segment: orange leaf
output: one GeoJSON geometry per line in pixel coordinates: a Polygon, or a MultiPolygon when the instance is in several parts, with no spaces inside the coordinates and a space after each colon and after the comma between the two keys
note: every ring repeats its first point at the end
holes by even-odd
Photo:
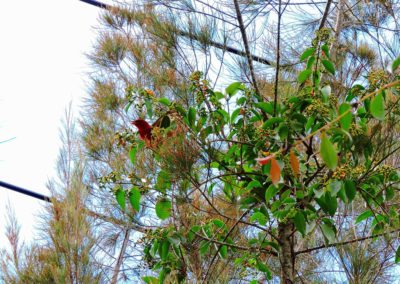
{"type": "Polygon", "coordinates": [[[290,164],[293,171],[296,177],[300,175],[300,168],[299,161],[293,150],[293,148],[290,152],[290,164]]]}
{"type": "Polygon", "coordinates": [[[279,182],[280,178],[281,170],[278,163],[277,162],[275,158],[272,158],[271,160],[270,175],[272,182],[275,185],[279,182]]]}

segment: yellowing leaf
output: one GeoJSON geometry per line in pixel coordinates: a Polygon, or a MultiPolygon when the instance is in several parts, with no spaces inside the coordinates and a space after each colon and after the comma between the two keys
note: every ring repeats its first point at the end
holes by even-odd
{"type": "Polygon", "coordinates": [[[300,168],[299,161],[293,150],[291,150],[289,159],[290,161],[290,165],[296,177],[300,175],[300,168]]]}
{"type": "Polygon", "coordinates": [[[271,160],[270,175],[272,183],[275,185],[279,182],[280,178],[281,171],[279,165],[276,160],[277,159],[273,158],[271,160]]]}

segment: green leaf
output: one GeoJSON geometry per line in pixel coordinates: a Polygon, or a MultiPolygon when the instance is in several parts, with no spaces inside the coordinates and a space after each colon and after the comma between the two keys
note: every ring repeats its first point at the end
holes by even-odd
{"type": "Polygon", "coordinates": [[[140,210],[140,204],[141,194],[138,188],[134,187],[135,188],[132,188],[129,194],[129,200],[132,207],[136,212],[139,212],[140,210]]]}
{"type": "Polygon", "coordinates": [[[166,261],[169,253],[170,243],[168,240],[163,240],[165,241],[162,241],[160,248],[160,256],[161,260],[165,261],[165,259],[166,261]]]}
{"type": "Polygon", "coordinates": [[[333,145],[330,141],[328,137],[326,135],[324,131],[321,135],[320,154],[327,167],[332,170],[336,168],[338,161],[338,159],[336,151],[333,145]]]}
{"type": "Polygon", "coordinates": [[[247,186],[246,188],[249,190],[252,190],[254,188],[260,187],[262,186],[260,182],[257,180],[252,180],[247,186]]]}
{"type": "Polygon", "coordinates": [[[266,224],[267,219],[265,215],[261,212],[255,212],[250,218],[250,220],[251,222],[258,221],[259,224],[263,226],[267,225],[266,224]]]}
{"type": "Polygon", "coordinates": [[[215,225],[219,228],[226,228],[226,226],[224,222],[218,219],[213,219],[212,221],[214,225],[215,225]]]}
{"type": "Polygon", "coordinates": [[[315,56],[311,56],[307,61],[306,68],[308,70],[312,70],[313,65],[316,59],[315,56]]]}
{"type": "Polygon", "coordinates": [[[132,164],[134,165],[135,163],[137,149],[136,147],[132,147],[129,153],[129,156],[132,164]]]}
{"type": "Polygon", "coordinates": [[[340,120],[340,124],[343,129],[347,131],[348,131],[351,125],[352,121],[352,117],[351,108],[350,104],[346,103],[344,103],[339,106],[339,115],[346,113],[340,120]]]}
{"type": "Polygon", "coordinates": [[[243,83],[239,82],[235,82],[231,84],[226,88],[226,93],[230,96],[231,96],[235,95],[238,91],[243,90],[244,90],[244,86],[243,83]]]}
{"type": "Polygon", "coordinates": [[[383,97],[382,92],[381,92],[375,96],[371,101],[370,108],[371,113],[373,116],[374,117],[379,120],[384,120],[385,116],[384,100],[383,97]]]}
{"type": "Polygon", "coordinates": [[[326,54],[324,55],[328,58],[330,58],[329,49],[328,45],[325,44],[321,46],[321,50],[326,54]]]}
{"type": "Polygon", "coordinates": [[[333,243],[335,240],[335,233],[334,231],[329,225],[325,224],[321,224],[321,227],[320,225],[323,235],[325,236],[329,243],[333,243]]]}
{"type": "Polygon", "coordinates": [[[224,259],[227,257],[227,247],[228,246],[224,245],[220,247],[219,252],[219,254],[223,260],[224,259]]]}
{"type": "Polygon", "coordinates": [[[303,213],[298,211],[294,217],[294,222],[296,229],[302,234],[303,238],[306,232],[306,221],[304,216],[303,213]]]}
{"type": "Polygon", "coordinates": [[[270,185],[267,189],[265,193],[265,202],[268,203],[271,198],[278,192],[278,188],[273,185],[270,185]]]}
{"type": "Polygon", "coordinates": [[[329,192],[326,192],[325,195],[325,204],[327,208],[329,215],[333,217],[335,215],[338,205],[336,196],[332,196],[329,192]]]}
{"type": "Polygon", "coordinates": [[[152,101],[148,99],[145,99],[145,104],[147,112],[147,114],[149,118],[152,118],[153,114],[153,109],[152,105],[153,105],[152,101]]]}
{"type": "Polygon", "coordinates": [[[299,73],[298,77],[297,79],[300,84],[304,83],[309,77],[311,75],[312,71],[308,69],[306,70],[305,70],[299,73]]]}
{"type": "Polygon", "coordinates": [[[200,254],[203,255],[209,251],[209,248],[211,243],[209,241],[203,240],[200,244],[200,254]]]}
{"type": "Polygon", "coordinates": [[[170,215],[172,206],[171,201],[163,199],[158,201],[155,208],[156,214],[161,220],[163,220],[167,219],[170,215]]]}
{"type": "Polygon", "coordinates": [[[162,104],[166,106],[170,106],[171,104],[171,103],[167,98],[163,97],[157,100],[162,104]]]}
{"type": "Polygon", "coordinates": [[[311,48],[308,48],[304,51],[300,57],[300,61],[303,61],[309,57],[314,54],[316,49],[313,47],[309,47],[311,48]]]}
{"type": "Polygon", "coordinates": [[[392,64],[392,73],[393,71],[393,74],[400,65],[400,56],[394,60],[392,64]]]}
{"type": "Polygon", "coordinates": [[[344,183],[345,192],[347,197],[350,203],[353,200],[356,194],[356,186],[354,182],[355,181],[350,180],[346,180],[344,183]]]}
{"type": "Polygon", "coordinates": [[[266,113],[273,115],[274,110],[273,105],[272,103],[263,102],[259,102],[253,105],[257,106],[256,107],[260,109],[266,113]]]}
{"type": "Polygon", "coordinates": [[[332,62],[328,60],[324,59],[321,60],[321,61],[326,70],[333,75],[335,75],[335,68],[332,62]]]}
{"type": "Polygon", "coordinates": [[[357,217],[355,221],[355,224],[357,224],[368,218],[373,216],[373,212],[370,210],[368,210],[364,212],[357,217]]]}
{"type": "Polygon", "coordinates": [[[142,277],[142,280],[147,284],[159,284],[159,282],[158,278],[151,276],[146,276],[142,277]]]}
{"type": "Polygon", "coordinates": [[[270,270],[268,266],[261,261],[257,260],[257,267],[259,271],[266,273],[270,272],[270,270]]]}
{"type": "Polygon", "coordinates": [[[281,124],[278,129],[278,134],[281,140],[282,141],[283,141],[287,138],[289,133],[289,129],[287,125],[285,124],[281,124]]]}
{"type": "Polygon", "coordinates": [[[188,113],[188,121],[190,126],[193,127],[195,125],[196,115],[196,110],[192,107],[190,107],[188,113]]]}
{"type": "Polygon", "coordinates": [[[262,126],[263,129],[271,128],[275,123],[279,123],[284,121],[283,118],[279,117],[273,117],[271,118],[266,121],[265,122],[262,126]]]}
{"type": "Polygon", "coordinates": [[[124,210],[125,210],[126,205],[125,202],[125,192],[122,188],[118,188],[116,192],[115,193],[116,199],[118,204],[119,204],[123,211],[124,210]]]}
{"type": "Polygon", "coordinates": [[[233,111],[231,117],[230,121],[231,123],[235,123],[235,121],[239,114],[240,114],[241,108],[237,108],[237,109],[233,111]]]}
{"type": "Polygon", "coordinates": [[[395,258],[395,263],[399,263],[400,261],[400,245],[396,251],[395,258]]]}

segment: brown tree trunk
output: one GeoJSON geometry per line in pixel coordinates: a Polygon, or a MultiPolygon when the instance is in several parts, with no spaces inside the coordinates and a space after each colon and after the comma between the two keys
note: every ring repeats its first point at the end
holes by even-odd
{"type": "Polygon", "coordinates": [[[285,284],[289,284],[294,283],[295,273],[295,257],[293,247],[293,235],[292,233],[293,229],[293,225],[290,221],[286,223],[279,223],[278,228],[278,234],[280,242],[280,246],[281,250],[279,257],[280,262],[281,266],[281,283],[285,284]]]}

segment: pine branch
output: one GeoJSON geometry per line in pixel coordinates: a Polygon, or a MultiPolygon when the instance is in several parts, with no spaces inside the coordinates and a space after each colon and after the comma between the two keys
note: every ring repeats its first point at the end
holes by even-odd
{"type": "Polygon", "coordinates": [[[310,252],[326,248],[335,247],[337,247],[353,243],[364,241],[370,239],[371,239],[389,234],[400,232],[400,229],[396,229],[389,232],[382,233],[378,234],[350,240],[342,242],[339,242],[327,245],[323,245],[316,247],[310,248],[303,250],[295,252],[295,256],[296,255],[307,253],[311,253],[310,252]]]}
{"type": "Polygon", "coordinates": [[[254,71],[253,61],[252,60],[249,46],[246,32],[242,17],[242,16],[238,2],[238,0],[234,0],[234,4],[240,31],[241,33],[244,46],[245,50],[246,57],[249,65],[250,73],[256,93],[259,97],[260,96],[260,92],[257,83],[254,71]]]}

